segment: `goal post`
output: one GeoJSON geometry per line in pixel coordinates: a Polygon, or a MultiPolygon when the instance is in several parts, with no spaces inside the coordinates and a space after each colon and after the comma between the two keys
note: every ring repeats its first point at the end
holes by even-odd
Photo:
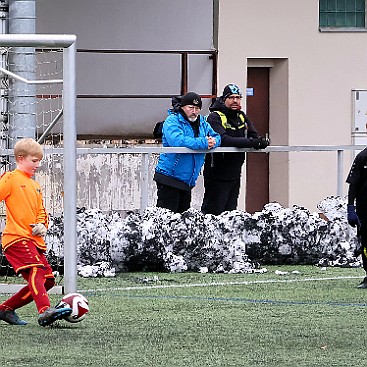
{"type": "MultiPolygon", "coordinates": [[[[76,208],[77,204],[76,197],[77,178],[76,157],[76,125],[75,118],[76,90],[75,86],[76,82],[75,62],[76,56],[76,35],[63,35],[19,34],[0,34],[0,48],[15,47],[54,48],[61,48],[63,53],[63,88],[62,92],[63,138],[63,158],[64,180],[63,185],[64,249],[64,293],[71,293],[77,291],[77,246],[76,223],[76,208]]],[[[27,81],[30,83],[34,82],[37,85],[37,81],[27,81]]]]}

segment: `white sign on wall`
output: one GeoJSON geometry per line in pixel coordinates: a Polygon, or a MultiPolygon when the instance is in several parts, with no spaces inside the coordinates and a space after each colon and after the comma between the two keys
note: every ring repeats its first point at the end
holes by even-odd
{"type": "Polygon", "coordinates": [[[367,90],[352,90],[353,111],[352,122],[352,129],[351,133],[352,139],[352,144],[359,145],[367,145],[367,90]]]}
{"type": "Polygon", "coordinates": [[[246,96],[254,96],[254,88],[246,88],[246,96]]]}

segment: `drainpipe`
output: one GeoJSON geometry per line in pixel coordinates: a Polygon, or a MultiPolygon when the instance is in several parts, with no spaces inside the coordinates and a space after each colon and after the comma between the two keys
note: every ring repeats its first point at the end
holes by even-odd
{"type": "MultiPolygon", "coordinates": [[[[27,84],[14,78],[10,78],[9,83],[10,86],[9,91],[9,148],[13,148],[17,140],[26,137],[30,137],[35,138],[36,128],[36,88],[34,84],[27,84]]],[[[36,14],[35,12],[36,0],[9,0],[9,34],[35,34],[35,26],[36,14]]],[[[9,70],[18,75],[29,80],[36,80],[35,65],[35,48],[31,47],[14,47],[9,54],[9,70]]]]}

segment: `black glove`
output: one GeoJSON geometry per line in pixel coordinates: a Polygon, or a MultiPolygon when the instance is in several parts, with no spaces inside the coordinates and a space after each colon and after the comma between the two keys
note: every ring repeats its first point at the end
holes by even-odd
{"type": "Polygon", "coordinates": [[[356,212],[355,213],[355,208],[353,204],[348,204],[347,207],[347,219],[350,226],[354,227],[357,226],[355,225],[360,226],[360,221],[358,216],[356,212]]]}
{"type": "Polygon", "coordinates": [[[269,147],[270,142],[269,138],[265,137],[258,137],[260,138],[253,139],[253,143],[252,147],[255,149],[259,150],[260,149],[265,149],[268,145],[269,147]]]}

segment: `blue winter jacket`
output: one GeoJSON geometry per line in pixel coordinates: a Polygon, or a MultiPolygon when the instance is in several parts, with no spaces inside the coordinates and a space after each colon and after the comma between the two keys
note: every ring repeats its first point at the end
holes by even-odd
{"type": "MultiPolygon", "coordinates": [[[[200,115],[199,134],[195,138],[193,129],[189,122],[179,113],[168,109],[168,116],[164,122],[163,127],[163,132],[162,143],[163,147],[186,147],[195,150],[203,150],[208,149],[208,143],[206,137],[211,136],[216,139],[216,143],[215,147],[219,147],[221,140],[220,135],[214,131],[204,117],[200,115]]],[[[205,153],[161,153],[156,168],[157,172],[184,182],[194,188],[205,158],[205,153]]]]}

